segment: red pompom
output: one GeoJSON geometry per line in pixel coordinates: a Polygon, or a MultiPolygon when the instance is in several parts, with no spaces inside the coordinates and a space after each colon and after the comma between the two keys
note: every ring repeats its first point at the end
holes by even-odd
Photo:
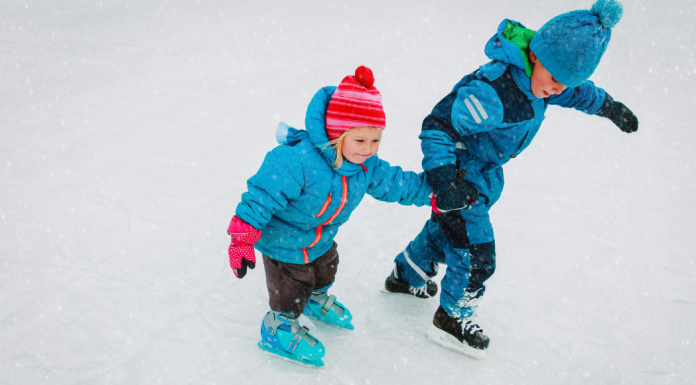
{"type": "Polygon", "coordinates": [[[356,69],[355,74],[355,79],[360,83],[366,88],[372,87],[374,83],[374,77],[372,72],[369,68],[364,66],[361,66],[356,69]]]}

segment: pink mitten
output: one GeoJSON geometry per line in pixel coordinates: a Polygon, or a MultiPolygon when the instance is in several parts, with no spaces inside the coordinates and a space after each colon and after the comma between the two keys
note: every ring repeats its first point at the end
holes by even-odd
{"type": "Polygon", "coordinates": [[[246,275],[247,267],[254,270],[256,261],[253,245],[261,238],[261,230],[257,230],[247,223],[240,219],[234,215],[231,221],[227,231],[231,238],[231,244],[228,249],[229,261],[231,267],[238,278],[242,278],[246,275]]]}

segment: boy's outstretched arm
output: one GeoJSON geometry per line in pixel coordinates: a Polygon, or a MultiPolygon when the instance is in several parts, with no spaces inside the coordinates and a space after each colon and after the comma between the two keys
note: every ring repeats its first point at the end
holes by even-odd
{"type": "Polygon", "coordinates": [[[638,119],[629,108],[620,102],[614,101],[612,97],[607,93],[604,103],[596,115],[609,119],[623,131],[627,133],[637,132],[638,128],[638,119]]]}
{"type": "Polygon", "coordinates": [[[557,105],[568,108],[574,108],[587,114],[600,116],[609,119],[623,131],[629,133],[637,131],[638,127],[638,120],[631,110],[622,103],[616,101],[607,93],[601,88],[595,86],[593,82],[588,80],[579,86],[572,88],[568,88],[560,94],[549,97],[549,104],[557,105]]]}

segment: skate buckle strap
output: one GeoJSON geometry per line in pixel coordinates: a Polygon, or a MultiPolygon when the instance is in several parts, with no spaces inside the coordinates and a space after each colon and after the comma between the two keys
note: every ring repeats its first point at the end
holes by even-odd
{"type": "Polygon", "coordinates": [[[271,336],[275,335],[277,330],[280,325],[288,325],[292,329],[293,320],[279,312],[272,311],[267,313],[263,320],[264,327],[266,328],[266,332],[271,336]]]}
{"type": "Polygon", "coordinates": [[[294,351],[299,345],[302,339],[304,339],[312,346],[316,346],[318,341],[307,334],[309,330],[307,327],[303,326],[296,334],[292,339],[288,348],[290,351],[294,351]]]}
{"type": "Polygon", "coordinates": [[[330,295],[327,299],[325,305],[321,308],[320,312],[322,316],[326,316],[330,310],[333,304],[336,299],[335,295],[330,295]]]}
{"type": "Polygon", "coordinates": [[[304,326],[300,327],[298,319],[289,317],[280,312],[271,311],[266,314],[263,320],[264,326],[268,335],[273,336],[276,334],[277,330],[280,325],[286,325],[290,328],[290,333],[295,334],[288,347],[293,352],[304,338],[310,346],[317,346],[318,341],[308,334],[309,329],[304,326]]]}
{"type": "Polygon", "coordinates": [[[327,295],[326,292],[315,292],[315,294],[311,296],[311,300],[323,306],[319,311],[322,316],[326,316],[328,314],[332,307],[338,316],[343,315],[344,311],[342,307],[335,304],[336,296],[334,295],[327,295]]]}

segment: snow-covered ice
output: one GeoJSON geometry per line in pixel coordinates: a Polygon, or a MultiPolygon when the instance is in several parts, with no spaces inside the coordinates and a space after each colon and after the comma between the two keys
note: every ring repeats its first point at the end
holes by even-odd
{"type": "Polygon", "coordinates": [[[606,119],[552,107],[534,144],[506,167],[506,191],[492,212],[499,265],[479,310],[480,322],[492,341],[484,361],[475,361],[432,344],[425,335],[439,301],[386,295],[379,291],[396,255],[420,231],[429,209],[384,204],[368,197],[337,236],[341,263],[333,293],[352,310],[356,330],[350,333],[301,319],[327,347],[326,369],[313,370],[271,357],[257,348],[260,322],[268,306],[262,265],[239,281],[228,267],[226,227],[248,179],[275,143],[275,125],[281,120],[302,128],[308,99],[323,85],[336,85],[361,64],[373,68],[388,120],[380,157],[408,169],[421,171],[418,132],[423,118],[460,78],[486,62],[483,47],[503,18],[515,19],[535,30],[554,15],[592,5],[588,1],[353,1],[349,2],[205,0],[5,0],[0,7],[0,384],[451,384],[696,384],[696,199],[696,60],[695,1],[624,0],[625,16],[613,31],[611,44],[592,80],[631,108],[640,118],[640,131],[627,136],[606,119]]]}

